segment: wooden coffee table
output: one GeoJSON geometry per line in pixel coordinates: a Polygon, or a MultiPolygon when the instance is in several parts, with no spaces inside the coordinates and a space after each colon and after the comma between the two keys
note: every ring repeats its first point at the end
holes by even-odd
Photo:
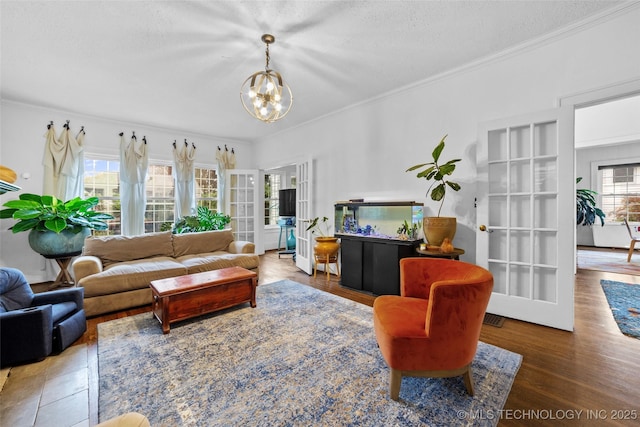
{"type": "Polygon", "coordinates": [[[256,296],[257,274],[241,267],[231,267],[212,271],[199,273],[152,281],[150,285],[153,297],[152,309],[155,317],[160,321],[164,335],[170,332],[170,323],[187,319],[247,302],[250,302],[251,307],[256,307],[256,296]]]}

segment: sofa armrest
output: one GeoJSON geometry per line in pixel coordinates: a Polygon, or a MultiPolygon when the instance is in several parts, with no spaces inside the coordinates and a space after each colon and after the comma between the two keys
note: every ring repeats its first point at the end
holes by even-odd
{"type": "Polygon", "coordinates": [[[83,278],[95,274],[99,273],[103,271],[103,266],[102,262],[97,256],[81,256],[75,259],[72,265],[74,276],[75,282],[77,283],[83,278]]]}
{"type": "Polygon", "coordinates": [[[52,333],[53,325],[51,305],[40,306],[14,310],[0,314],[0,360],[2,367],[9,366],[15,363],[43,358],[52,352],[52,333]]]}
{"type": "Polygon", "coordinates": [[[234,241],[229,244],[228,252],[236,254],[240,254],[243,253],[247,254],[251,254],[255,253],[255,245],[253,242],[245,241],[234,241]]]}
{"type": "Polygon", "coordinates": [[[79,310],[83,308],[84,288],[80,287],[74,288],[63,289],[35,294],[33,299],[32,306],[39,306],[47,304],[56,304],[64,302],[74,302],[79,310]]]}

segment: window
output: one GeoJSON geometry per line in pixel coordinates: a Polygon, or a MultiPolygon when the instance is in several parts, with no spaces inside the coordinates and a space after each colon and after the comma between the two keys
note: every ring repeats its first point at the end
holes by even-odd
{"type": "Polygon", "coordinates": [[[277,221],[279,217],[279,191],[281,188],[281,175],[277,174],[265,174],[265,198],[264,196],[265,204],[265,225],[278,225],[277,221]]]}
{"type": "Polygon", "coordinates": [[[108,221],[109,229],[104,231],[95,231],[94,234],[113,235],[121,234],[121,230],[119,180],[119,161],[94,159],[85,159],[84,186],[84,197],[91,197],[96,196],[100,198],[100,202],[95,208],[95,210],[108,213],[114,216],[114,220],[108,221]]]}
{"type": "Polygon", "coordinates": [[[150,164],[148,168],[146,186],[145,186],[147,201],[144,224],[146,233],[162,231],[159,229],[164,222],[174,222],[174,211],[175,205],[174,200],[175,196],[174,191],[174,180],[172,174],[172,170],[173,166],[166,165],[150,164]]]}
{"type": "MultiPolygon", "coordinates": [[[[95,209],[113,215],[114,219],[109,222],[109,229],[95,234],[121,235],[121,212],[119,178],[119,160],[85,158],[84,188],[85,186],[84,197],[96,196],[100,198],[100,204],[95,209]]],[[[172,165],[150,161],[148,169],[146,187],[147,202],[145,216],[145,232],[158,232],[164,222],[174,222],[174,180],[172,174],[172,165]]],[[[196,204],[208,207],[213,211],[217,210],[217,173],[215,169],[195,167],[196,204]]]]}
{"type": "Polygon", "coordinates": [[[599,182],[599,192],[601,203],[601,208],[605,214],[607,221],[621,221],[625,218],[629,221],[640,221],[640,164],[622,164],[618,165],[599,166],[598,170],[599,182]]]}

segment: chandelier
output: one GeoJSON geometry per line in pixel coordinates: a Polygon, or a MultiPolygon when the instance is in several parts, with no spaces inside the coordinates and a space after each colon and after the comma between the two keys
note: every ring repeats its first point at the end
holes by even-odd
{"type": "Polygon", "coordinates": [[[293,98],[291,90],[287,84],[283,82],[282,76],[279,72],[269,69],[269,63],[270,59],[269,50],[269,45],[275,42],[275,36],[268,34],[264,34],[261,39],[266,45],[266,62],[265,71],[258,71],[247,78],[242,85],[240,95],[243,106],[250,115],[259,120],[266,122],[274,122],[286,116],[292,106],[293,98]]]}

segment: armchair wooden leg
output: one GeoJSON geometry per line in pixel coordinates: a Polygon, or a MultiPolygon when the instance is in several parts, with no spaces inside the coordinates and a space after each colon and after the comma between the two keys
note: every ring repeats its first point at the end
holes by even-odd
{"type": "Polygon", "coordinates": [[[390,396],[392,400],[399,401],[399,395],[402,377],[402,371],[393,369],[390,369],[390,396]]]}
{"type": "Polygon", "coordinates": [[[474,385],[472,375],[472,370],[470,365],[468,369],[463,375],[465,386],[469,395],[472,396],[474,395],[474,385]]]}
{"type": "Polygon", "coordinates": [[[627,262],[630,262],[634,249],[636,241],[637,240],[631,240],[630,245],[629,251],[628,254],[627,262]]]}

